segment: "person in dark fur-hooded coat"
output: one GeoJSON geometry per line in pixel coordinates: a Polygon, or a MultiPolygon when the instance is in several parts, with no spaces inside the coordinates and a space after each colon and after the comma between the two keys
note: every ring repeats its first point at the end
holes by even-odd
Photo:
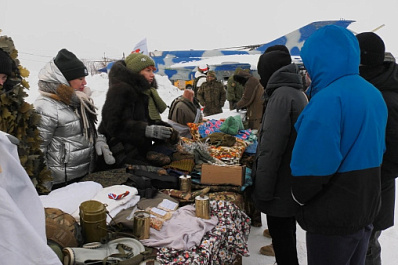
{"type": "Polygon", "coordinates": [[[100,125],[98,131],[105,135],[108,140],[108,144],[116,159],[116,163],[115,167],[122,167],[126,164],[147,164],[146,154],[149,152],[152,146],[152,141],[166,141],[175,140],[175,135],[170,125],[160,120],[154,120],[150,119],[148,107],[151,87],[154,79],[153,76],[154,61],[149,57],[142,54],[127,56],[126,61],[120,60],[114,63],[109,73],[109,89],[106,96],[106,100],[102,110],[102,120],[100,125]],[[152,80],[148,80],[146,72],[151,72],[152,80]]]}

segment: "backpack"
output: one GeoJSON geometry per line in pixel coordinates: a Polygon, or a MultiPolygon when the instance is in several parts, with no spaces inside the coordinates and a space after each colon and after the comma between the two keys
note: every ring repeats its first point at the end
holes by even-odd
{"type": "MultiPolygon", "coordinates": [[[[190,107],[189,103],[185,102],[187,101],[181,100],[183,96],[178,96],[180,97],[175,98],[170,105],[169,110],[168,119],[171,120],[172,120],[172,115],[177,104],[177,103],[181,101],[182,102],[189,107],[190,107]]],[[[194,102],[193,102],[196,108],[200,108],[199,105],[199,104],[195,98],[194,97],[194,102]]]]}
{"type": "Polygon", "coordinates": [[[207,78],[206,77],[205,75],[201,76],[200,76],[194,79],[193,86],[193,91],[195,92],[194,95],[196,97],[198,89],[200,88],[198,87],[197,86],[199,79],[203,78],[207,78]]]}
{"type": "Polygon", "coordinates": [[[171,120],[173,111],[174,111],[176,105],[179,100],[182,96],[178,96],[180,97],[175,98],[170,105],[169,110],[168,119],[171,120]]]}

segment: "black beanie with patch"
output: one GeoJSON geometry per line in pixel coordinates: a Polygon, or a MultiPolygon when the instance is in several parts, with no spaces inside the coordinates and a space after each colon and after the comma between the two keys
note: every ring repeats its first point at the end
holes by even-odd
{"type": "Polygon", "coordinates": [[[268,49],[260,56],[257,66],[257,70],[260,77],[260,82],[265,89],[270,77],[274,72],[278,70],[282,67],[291,64],[292,60],[289,52],[286,46],[282,45],[277,45],[266,48],[268,49]]]}
{"type": "Polygon", "coordinates": [[[1,48],[0,50],[0,73],[5,74],[8,76],[10,76],[12,72],[12,60],[10,56],[4,51],[1,48]]]}
{"type": "Polygon", "coordinates": [[[385,46],[383,40],[376,34],[372,32],[365,32],[356,35],[360,48],[361,60],[361,64],[365,66],[375,66],[382,65],[384,61],[385,55],[385,46]]]}
{"type": "Polygon", "coordinates": [[[88,75],[88,73],[87,69],[83,63],[83,62],[78,59],[74,54],[66,49],[61,49],[58,53],[54,60],[55,65],[57,66],[66,79],[68,81],[80,78],[88,75]]]}

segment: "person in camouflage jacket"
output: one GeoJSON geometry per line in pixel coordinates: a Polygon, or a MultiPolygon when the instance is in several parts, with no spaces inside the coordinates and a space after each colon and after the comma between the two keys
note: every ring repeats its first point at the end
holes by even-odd
{"type": "Polygon", "coordinates": [[[243,70],[241,68],[237,68],[234,73],[234,74],[229,77],[227,83],[227,99],[229,102],[230,110],[236,109],[236,104],[242,97],[244,90],[244,86],[238,82],[237,83],[234,79],[234,77],[239,71],[243,70]]]}
{"type": "Polygon", "coordinates": [[[200,103],[204,108],[203,113],[204,111],[204,116],[207,116],[215,114],[222,113],[222,108],[226,100],[226,92],[223,85],[220,81],[217,81],[216,76],[214,71],[208,71],[206,78],[206,82],[201,85],[198,91],[197,96],[200,103]]]}

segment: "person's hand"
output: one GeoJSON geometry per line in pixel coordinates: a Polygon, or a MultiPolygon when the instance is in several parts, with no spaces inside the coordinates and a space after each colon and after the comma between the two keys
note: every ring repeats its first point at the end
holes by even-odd
{"type": "Polygon", "coordinates": [[[112,153],[109,148],[108,143],[107,145],[106,139],[104,135],[98,135],[97,139],[96,140],[95,147],[97,155],[101,156],[102,155],[104,156],[104,160],[106,164],[110,165],[115,163],[115,158],[114,158],[112,153]]]}
{"type": "Polygon", "coordinates": [[[161,140],[165,140],[170,138],[172,134],[173,129],[172,128],[160,125],[151,125],[146,127],[145,134],[146,137],[159,139],[161,140]]]}
{"type": "Polygon", "coordinates": [[[180,140],[180,136],[178,131],[173,129],[172,132],[171,136],[167,141],[171,144],[173,145],[178,143],[180,140]]]}

